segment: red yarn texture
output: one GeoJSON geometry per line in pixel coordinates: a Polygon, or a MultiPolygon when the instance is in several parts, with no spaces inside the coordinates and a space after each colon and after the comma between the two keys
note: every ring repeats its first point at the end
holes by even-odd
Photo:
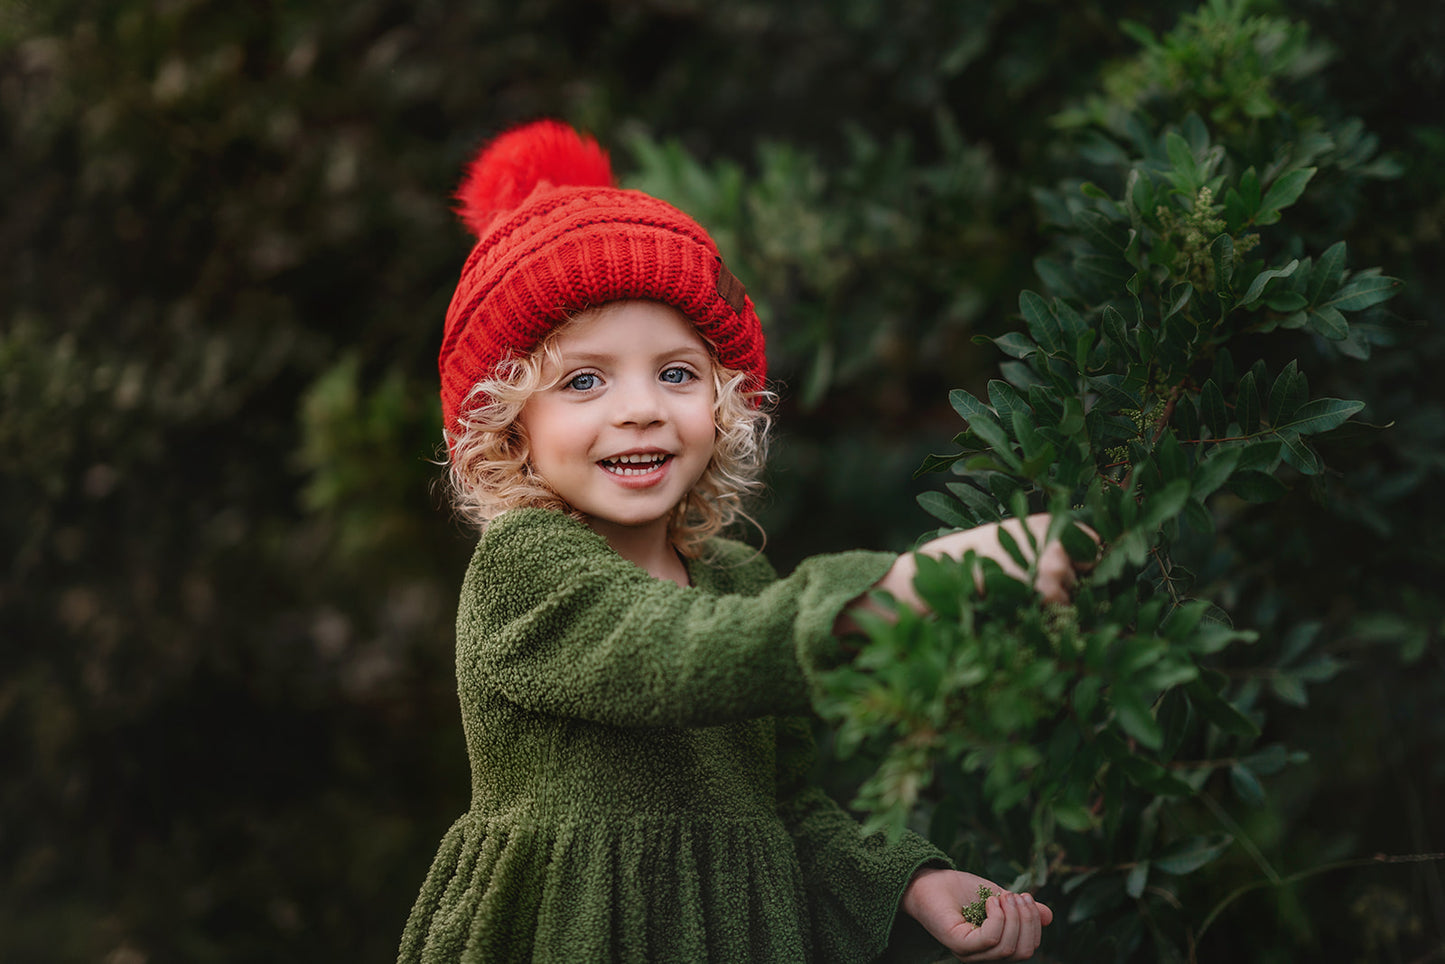
{"type": "Polygon", "coordinates": [[[540,185],[615,186],[609,158],[593,139],[584,137],[566,125],[553,120],[543,120],[504,133],[484,147],[467,167],[455,196],[458,203],[456,212],[476,237],[481,237],[497,215],[517,208],[540,185]]]}
{"type": "Polygon", "coordinates": [[[723,266],[714,242],[700,225],[677,208],[641,192],[614,188],[606,154],[591,140],[554,121],[541,121],[510,131],[485,146],[469,166],[457,194],[459,215],[480,236],[465,264],[449,308],[439,358],[444,428],[451,438],[459,432],[466,398],[478,381],[492,375],[503,360],[531,352],[553,327],[577,312],[618,300],[653,300],[672,305],[692,320],[724,366],[748,373],[748,389],[762,389],[766,375],[763,332],[753,305],[723,266]]]}

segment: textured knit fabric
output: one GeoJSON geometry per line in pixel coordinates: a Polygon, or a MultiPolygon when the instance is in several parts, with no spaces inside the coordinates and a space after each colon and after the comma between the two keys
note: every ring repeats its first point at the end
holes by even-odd
{"type": "Polygon", "coordinates": [[[841,658],[830,628],[843,606],[881,578],[894,556],[864,552],[814,557],[782,580],[753,548],[716,538],[689,568],[692,587],[659,580],[617,555],[599,535],[562,513],[529,509],[505,513],[487,527],[466,576],[458,618],[457,676],[473,784],[470,807],[445,836],[404,931],[399,961],[437,964],[526,961],[851,962],[924,956],[938,949],[905,914],[894,922],[903,889],[919,867],[948,861],[922,838],[861,837],[859,825],[808,780],[814,748],[807,719],[811,676],[841,658]]]}
{"type": "Polygon", "coordinates": [[[610,168],[595,144],[554,121],[541,121],[507,132],[483,149],[470,168],[460,196],[466,206],[458,213],[482,233],[465,264],[447,314],[439,361],[444,431],[455,435],[468,408],[468,393],[506,358],[526,356],[557,324],[577,312],[618,300],[655,300],[675,307],[692,321],[726,367],[748,373],[748,390],[763,389],[766,372],[763,332],[756,311],[737,279],[724,267],[714,241],[698,223],[672,205],[643,193],[606,184],[564,184],[547,180],[573,172],[581,180],[599,180],[598,165],[609,180],[610,168]],[[524,191],[526,198],[509,211],[498,212],[494,206],[513,204],[524,191]],[[574,157],[557,158],[558,151],[571,151],[574,157]]]}

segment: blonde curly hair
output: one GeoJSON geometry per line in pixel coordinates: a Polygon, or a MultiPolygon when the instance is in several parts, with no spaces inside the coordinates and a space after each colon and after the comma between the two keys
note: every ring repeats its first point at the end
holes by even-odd
{"type": "MultiPolygon", "coordinates": [[[[585,517],[561,498],[530,466],[530,444],[518,419],[529,398],[558,384],[562,375],[548,376],[546,371],[561,372],[561,360],[556,341],[565,323],[552,331],[529,355],[506,359],[490,377],[477,383],[466,396],[460,434],[446,434],[450,449],[447,476],[450,499],[460,518],[480,529],[507,509],[534,507],[557,509],[581,520],[585,517]]],[[[697,484],[673,511],[667,533],[680,553],[690,558],[698,556],[705,540],[741,519],[752,521],[745,508],[745,498],[761,488],[760,476],[766,458],[774,392],[746,390],[747,373],[719,366],[714,355],[713,373],[715,438],[713,455],[697,484]]]]}

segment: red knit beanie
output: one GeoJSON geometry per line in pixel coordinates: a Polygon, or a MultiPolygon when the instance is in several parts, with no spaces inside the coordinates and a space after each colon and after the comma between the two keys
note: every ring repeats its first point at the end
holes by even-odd
{"type": "Polygon", "coordinates": [[[510,357],[527,355],[557,325],[576,312],[623,299],[655,300],[674,306],[692,321],[724,366],[748,373],[747,389],[762,390],[766,373],[763,332],[757,315],[740,282],[724,266],[713,240],[695,221],[671,205],[640,192],[615,188],[608,157],[596,142],[555,121],[542,120],[510,130],[483,147],[469,166],[457,193],[457,213],[479,238],[466,262],[448,311],[439,360],[444,428],[451,440],[461,431],[460,418],[480,400],[465,401],[474,386],[510,357]]]}

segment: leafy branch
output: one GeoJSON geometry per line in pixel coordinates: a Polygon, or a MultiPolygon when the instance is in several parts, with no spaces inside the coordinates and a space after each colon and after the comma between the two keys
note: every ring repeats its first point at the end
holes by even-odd
{"type": "MultiPolygon", "coordinates": [[[[1213,795],[1226,786],[1244,807],[1264,804],[1263,778],[1304,757],[1278,744],[1257,748],[1265,714],[1238,682],[1240,664],[1286,702],[1303,702],[1304,685],[1331,677],[1341,664],[1294,647],[1272,667],[1247,651],[1260,635],[1234,626],[1224,608],[1196,591],[1188,559],[1213,540],[1222,513],[1283,497],[1297,479],[1326,471],[1318,442],[1365,409],[1363,401],[1314,396],[1297,359],[1276,368],[1255,352],[1260,335],[1299,332],[1357,354],[1365,344],[1351,319],[1390,298],[1400,284],[1375,269],[1349,271],[1344,241],[1311,256],[1280,236],[1282,216],[1306,191],[1317,169],[1298,156],[1265,172],[1239,164],[1194,115],[1139,147],[1117,175],[1117,193],[1087,182],[1060,204],[1070,217],[1060,241],[1069,258],[1039,260],[1044,289],[1019,295],[1021,328],[988,340],[1007,358],[982,397],[957,389],[948,398],[964,424],[950,453],[928,456],[919,472],[956,476],[918,502],[947,527],[969,527],[1046,510],[1055,517],[1051,531],[1079,558],[1095,550],[1071,523],[1093,526],[1105,548],[1069,607],[1038,607],[1030,590],[987,560],[919,560],[916,589],[933,613],[866,621],[869,641],[855,661],[825,678],[818,710],[837,725],[840,754],[870,750],[882,759],[855,799],[873,827],[896,832],[924,820],[936,841],[965,846],[960,813],[989,830],[987,859],[1014,875],[1011,888],[1058,885],[1069,902],[1068,920],[1154,921],[1151,901],[1178,909],[1177,882],[1238,845],[1255,853],[1269,885],[1283,882],[1234,823],[1201,834],[1187,813],[1220,809],[1213,795]],[[1136,902],[1140,917],[1115,914],[1125,901],[1136,902]]],[[[1035,554],[1005,544],[1021,566],[1035,554]]]]}

